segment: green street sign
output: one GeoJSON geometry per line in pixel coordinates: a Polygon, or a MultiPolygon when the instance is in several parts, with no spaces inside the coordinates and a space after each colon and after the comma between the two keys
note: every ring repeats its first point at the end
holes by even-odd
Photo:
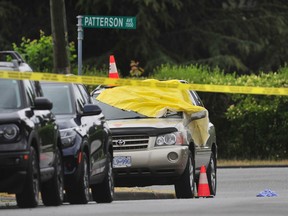
{"type": "Polygon", "coordinates": [[[83,28],[101,28],[128,29],[136,29],[136,17],[118,16],[83,16],[82,23],[83,28]]]}

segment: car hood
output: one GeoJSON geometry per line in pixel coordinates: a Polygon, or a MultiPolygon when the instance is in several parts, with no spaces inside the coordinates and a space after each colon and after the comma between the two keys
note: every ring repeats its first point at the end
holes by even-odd
{"type": "Polygon", "coordinates": [[[14,122],[20,119],[20,115],[19,112],[16,111],[18,110],[0,109],[0,115],[1,123],[4,122],[2,123],[9,122],[14,122]]]}

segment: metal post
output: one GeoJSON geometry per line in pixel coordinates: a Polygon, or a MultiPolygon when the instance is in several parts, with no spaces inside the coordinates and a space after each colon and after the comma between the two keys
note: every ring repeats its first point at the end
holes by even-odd
{"type": "Polygon", "coordinates": [[[82,75],[82,47],[83,33],[82,20],[83,16],[79,16],[81,15],[77,16],[78,22],[77,26],[78,28],[77,27],[78,35],[78,39],[77,37],[78,41],[78,75],[82,75]]]}

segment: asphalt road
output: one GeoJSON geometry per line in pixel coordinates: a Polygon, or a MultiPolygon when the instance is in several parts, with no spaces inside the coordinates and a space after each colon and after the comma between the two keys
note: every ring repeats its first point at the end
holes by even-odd
{"type": "Polygon", "coordinates": [[[218,169],[218,185],[217,196],[213,198],[183,199],[174,199],[174,188],[171,186],[157,186],[142,188],[134,188],[129,193],[126,189],[116,192],[116,200],[110,204],[97,204],[92,202],[87,205],[72,205],[66,204],[59,207],[47,207],[43,206],[33,209],[18,209],[13,200],[9,202],[1,203],[0,208],[0,216],[15,216],[19,215],[24,216],[39,216],[43,215],[64,216],[80,216],[92,215],[111,216],[127,216],[131,215],[135,216],[150,215],[156,216],[189,215],[214,215],[212,216],[235,215],[258,215],[265,216],[288,215],[288,168],[258,168],[240,169],[235,168],[231,169],[218,169]],[[256,195],[268,188],[278,196],[272,197],[258,197],[256,195]],[[122,199],[119,195],[123,195],[122,199]]]}

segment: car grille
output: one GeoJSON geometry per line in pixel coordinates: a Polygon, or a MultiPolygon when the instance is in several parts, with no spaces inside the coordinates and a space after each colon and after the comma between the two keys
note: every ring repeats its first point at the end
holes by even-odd
{"type": "Polygon", "coordinates": [[[116,150],[135,150],[139,149],[140,150],[147,149],[148,147],[149,140],[149,136],[145,135],[123,135],[119,136],[113,136],[113,149],[116,150]]]}

